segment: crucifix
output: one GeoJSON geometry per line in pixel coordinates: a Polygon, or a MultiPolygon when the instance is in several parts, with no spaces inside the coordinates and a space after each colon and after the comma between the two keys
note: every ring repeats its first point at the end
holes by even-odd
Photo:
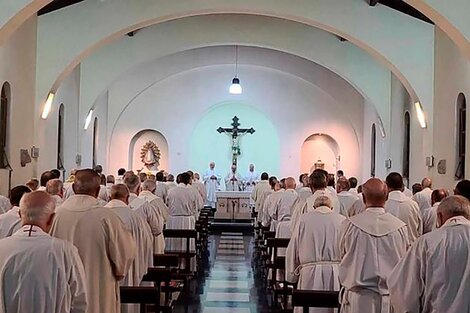
{"type": "Polygon", "coordinates": [[[238,156],[242,153],[241,152],[239,144],[239,138],[247,133],[252,134],[256,131],[252,128],[248,129],[240,128],[238,127],[242,124],[239,123],[239,119],[236,115],[232,120],[232,125],[231,123],[232,128],[224,128],[220,127],[216,130],[220,133],[225,133],[231,136],[232,146],[232,163],[233,165],[237,165],[238,156]]]}

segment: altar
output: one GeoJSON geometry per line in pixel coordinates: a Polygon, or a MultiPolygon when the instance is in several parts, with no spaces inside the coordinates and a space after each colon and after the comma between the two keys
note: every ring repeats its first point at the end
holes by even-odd
{"type": "Polygon", "coordinates": [[[216,191],[217,205],[217,209],[215,215],[215,219],[228,219],[233,221],[238,220],[250,220],[251,218],[250,200],[251,196],[251,192],[243,191],[216,191]]]}

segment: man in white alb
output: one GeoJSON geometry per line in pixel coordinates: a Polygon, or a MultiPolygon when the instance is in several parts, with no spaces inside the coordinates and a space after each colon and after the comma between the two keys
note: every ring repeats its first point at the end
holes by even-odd
{"type": "Polygon", "coordinates": [[[444,189],[434,189],[431,196],[432,207],[424,210],[423,215],[423,233],[425,234],[431,232],[437,228],[437,209],[440,204],[445,198],[449,196],[447,191],[444,189]]]}
{"type": "MultiPolygon", "coordinates": [[[[304,290],[316,290],[339,291],[340,285],[338,276],[341,257],[339,249],[339,235],[341,226],[346,217],[333,212],[331,199],[326,196],[321,196],[316,198],[313,210],[303,215],[297,227],[293,232],[287,249],[286,260],[286,280],[293,283],[298,283],[297,288],[304,290]]],[[[333,313],[335,309],[311,309],[310,313],[333,313]]],[[[295,312],[302,312],[301,308],[296,308],[295,312]]]]}
{"type": "Polygon", "coordinates": [[[51,237],[48,233],[54,220],[55,202],[46,192],[37,191],[24,195],[20,203],[20,209],[22,227],[10,237],[0,240],[0,311],[7,313],[33,312],[38,313],[87,313],[87,306],[86,285],[84,268],[77,250],[72,244],[66,241],[51,237]]]}
{"type": "Polygon", "coordinates": [[[206,188],[207,194],[206,200],[208,205],[212,208],[216,208],[216,201],[217,203],[216,195],[216,191],[220,190],[220,185],[221,177],[218,173],[215,168],[215,164],[216,163],[212,162],[209,165],[209,169],[204,173],[203,178],[204,184],[206,188]]]}
{"type": "Polygon", "coordinates": [[[231,167],[231,171],[226,175],[225,180],[226,191],[240,191],[242,186],[242,180],[241,176],[237,171],[237,166],[233,164],[231,167]]]}
{"type": "Polygon", "coordinates": [[[104,208],[97,199],[100,189],[100,177],[96,172],[90,169],[78,170],[73,185],[74,195],[64,202],[57,214],[50,232],[52,236],[69,241],[77,248],[85,269],[88,305],[87,313],[103,312],[110,313],[120,313],[119,290],[119,283],[127,274],[136,254],[136,245],[131,233],[127,231],[120,218],[108,208],[104,208]]]}
{"type": "Polygon", "coordinates": [[[59,179],[52,179],[47,182],[46,187],[46,192],[50,194],[54,199],[56,203],[56,208],[57,208],[62,205],[63,201],[63,192],[64,194],[63,182],[59,179]]]}
{"type": "Polygon", "coordinates": [[[29,188],[23,185],[14,187],[10,192],[11,209],[5,213],[0,215],[0,239],[11,236],[14,233],[21,227],[21,220],[19,214],[19,205],[22,198],[25,194],[32,192],[29,188]]]}
{"type": "Polygon", "coordinates": [[[350,192],[350,184],[348,180],[343,176],[342,177],[338,179],[336,187],[337,189],[337,196],[340,203],[340,214],[346,217],[350,216],[349,215],[349,212],[354,204],[359,198],[357,194],[357,193],[350,192]]]}
{"type": "Polygon", "coordinates": [[[251,197],[255,203],[255,212],[260,212],[266,196],[266,193],[270,191],[271,187],[269,183],[269,177],[268,173],[264,172],[261,175],[261,179],[259,183],[255,186],[252,192],[251,197]]]}
{"type": "Polygon", "coordinates": [[[275,202],[273,206],[266,207],[266,214],[270,222],[271,227],[270,230],[276,232],[278,224],[286,218],[290,220],[293,211],[295,207],[300,200],[299,196],[295,189],[296,184],[294,178],[288,177],[285,181],[285,190],[279,194],[279,200],[275,202]]]}
{"type": "Polygon", "coordinates": [[[375,178],[371,178],[363,186],[363,194],[367,210],[344,221],[341,229],[339,243],[341,261],[339,269],[339,276],[341,284],[344,288],[341,301],[341,313],[390,313],[388,285],[386,281],[394,267],[405,254],[409,244],[407,233],[406,224],[394,216],[385,212],[384,207],[387,197],[387,188],[384,182],[375,178]]]}
{"type": "Polygon", "coordinates": [[[298,188],[296,190],[300,197],[301,201],[306,201],[306,199],[312,195],[312,191],[309,185],[309,175],[306,173],[299,175],[299,180],[300,184],[298,188]]]}
{"type": "Polygon", "coordinates": [[[256,173],[254,164],[250,164],[249,167],[249,168],[243,180],[243,181],[245,185],[245,190],[251,192],[253,191],[254,187],[258,182],[259,180],[259,176],[257,172],[256,173]]]}
{"type": "Polygon", "coordinates": [[[423,189],[419,192],[413,195],[412,199],[418,203],[419,208],[422,212],[426,209],[432,206],[431,202],[432,184],[432,180],[429,178],[424,178],[421,184],[423,189]]]}
{"type": "Polygon", "coordinates": [[[431,313],[436,312],[455,313],[470,312],[470,265],[469,261],[470,257],[470,202],[462,196],[450,196],[442,201],[437,210],[438,229],[419,238],[397,265],[389,276],[387,281],[390,291],[390,299],[395,312],[414,312],[431,313]]]}

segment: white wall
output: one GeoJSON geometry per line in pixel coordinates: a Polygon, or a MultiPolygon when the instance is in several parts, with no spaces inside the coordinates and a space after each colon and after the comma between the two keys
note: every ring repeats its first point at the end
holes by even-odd
{"type": "MultiPolygon", "coordinates": [[[[281,142],[280,167],[279,176],[296,175],[300,172],[300,152],[304,140],[311,135],[317,133],[329,134],[337,141],[344,156],[343,169],[353,175],[360,176],[360,141],[355,132],[362,129],[362,101],[350,101],[347,105],[337,102],[330,96],[314,85],[289,74],[263,67],[242,65],[239,70],[245,94],[235,99],[246,105],[251,105],[264,114],[276,127],[281,142]]],[[[214,105],[233,99],[227,92],[233,73],[233,66],[215,65],[184,72],[156,82],[134,97],[118,120],[109,143],[109,168],[112,173],[127,162],[126,152],[133,135],[142,129],[157,129],[167,138],[169,147],[170,171],[175,173],[187,169],[190,162],[189,150],[191,134],[197,124],[214,105]]],[[[115,108],[114,99],[129,99],[125,89],[120,86],[109,91],[110,97],[110,108],[115,108]]],[[[211,151],[207,151],[207,160],[194,169],[198,171],[204,170],[211,158],[211,151]]],[[[137,76],[132,75],[133,80],[126,80],[131,85],[140,84],[137,76]]],[[[263,165],[258,162],[257,167],[259,171],[263,171],[263,165]]],[[[219,136],[214,129],[214,136],[219,136]]]]}
{"type": "MultiPolygon", "coordinates": [[[[35,89],[36,39],[36,16],[27,21],[4,43],[0,47],[0,86],[6,81],[10,82],[11,92],[11,104],[9,108],[9,127],[8,142],[9,148],[8,154],[11,165],[13,169],[13,175],[12,186],[25,183],[33,174],[34,165],[30,164],[25,167],[20,167],[20,149],[30,149],[33,145],[35,89]]],[[[0,170],[0,193],[6,194],[8,187],[8,173],[4,170],[0,170]]]]}
{"type": "MultiPolygon", "coordinates": [[[[457,125],[456,116],[456,105],[458,94],[462,92],[466,95],[468,101],[470,94],[470,62],[465,57],[454,43],[448,38],[444,32],[436,28],[436,41],[435,52],[436,58],[435,62],[436,66],[435,75],[435,117],[434,122],[435,126],[433,135],[434,137],[434,155],[436,159],[436,163],[440,160],[447,160],[447,173],[443,175],[437,173],[437,167],[434,167],[431,172],[435,181],[434,185],[451,188],[455,185],[454,175],[456,167],[456,129],[457,125]]],[[[466,164],[466,178],[470,177],[470,157],[467,152],[466,164]]],[[[467,151],[470,143],[468,134],[467,136],[467,151]]],[[[467,126],[470,117],[467,109],[467,126]]]]}

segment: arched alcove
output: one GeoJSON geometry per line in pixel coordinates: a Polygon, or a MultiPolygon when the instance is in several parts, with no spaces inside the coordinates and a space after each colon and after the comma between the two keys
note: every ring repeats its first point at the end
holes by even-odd
{"type": "Polygon", "coordinates": [[[9,110],[11,103],[11,88],[9,83],[5,82],[2,86],[1,90],[0,103],[0,168],[8,168],[9,166],[8,155],[9,157],[8,144],[8,133],[9,125],[8,127],[9,117],[9,110]]]}
{"type": "Polygon", "coordinates": [[[160,157],[158,169],[161,170],[169,170],[169,152],[168,143],[164,135],[158,131],[150,129],[146,129],[138,132],[132,139],[129,146],[129,168],[135,171],[141,170],[144,166],[141,160],[141,156],[140,156],[142,147],[149,141],[153,141],[158,147],[160,151],[160,157]]]}
{"type": "Polygon", "coordinates": [[[340,150],[337,141],[332,137],[326,134],[313,134],[304,141],[301,151],[301,172],[312,172],[315,167],[315,163],[324,163],[324,169],[330,173],[335,173],[340,167],[340,150]]]}
{"type": "Polygon", "coordinates": [[[456,106],[457,119],[456,140],[456,159],[455,180],[465,179],[466,161],[466,130],[467,126],[466,119],[467,121],[466,112],[466,96],[461,92],[458,96],[456,106]]]}

